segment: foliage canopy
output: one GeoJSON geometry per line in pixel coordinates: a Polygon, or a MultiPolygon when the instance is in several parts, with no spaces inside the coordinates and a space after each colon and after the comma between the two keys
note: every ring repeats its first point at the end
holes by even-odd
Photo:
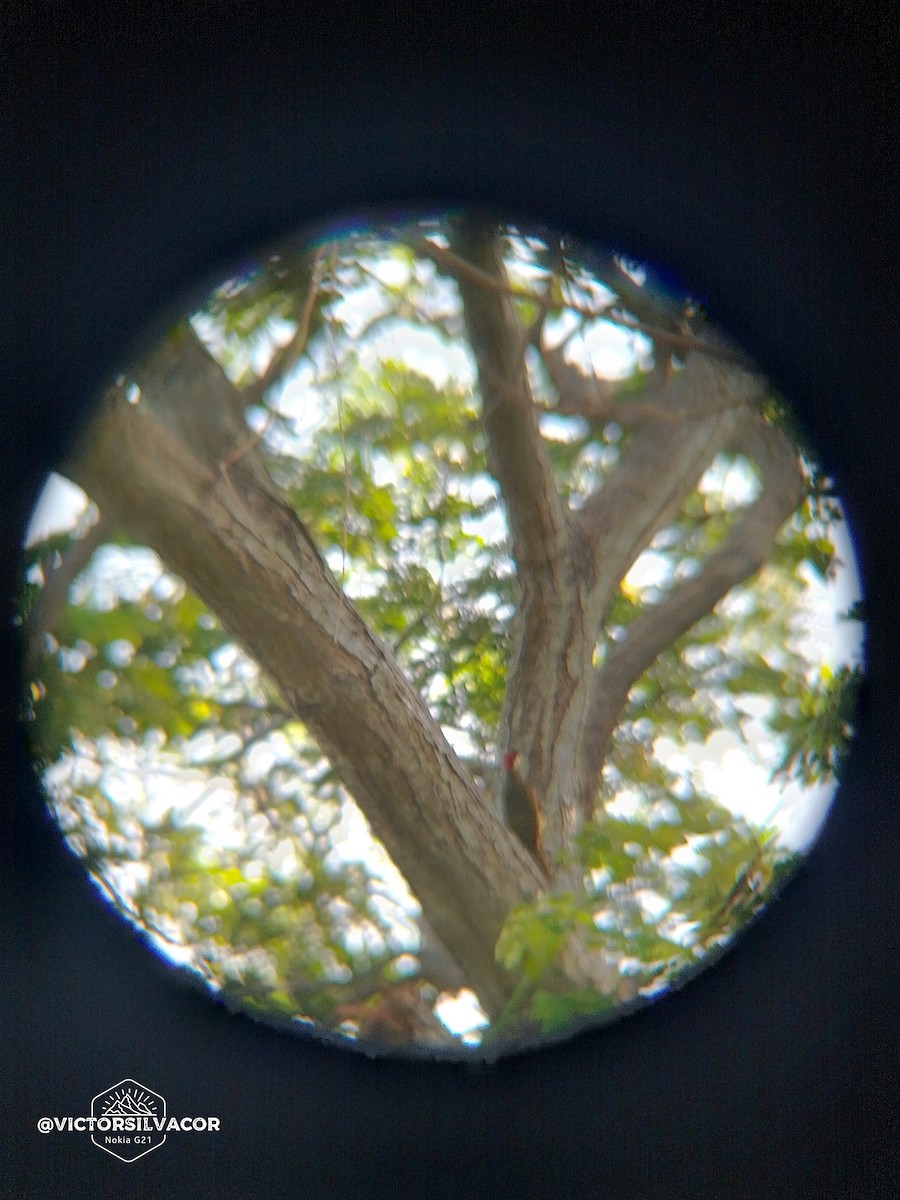
{"type": "MultiPolygon", "coordinates": [[[[784,402],[690,300],[655,288],[649,273],[618,257],[590,253],[568,239],[464,216],[340,236],[321,246],[285,242],[221,286],[166,338],[168,385],[161,400],[147,363],[126,368],[103,402],[123,421],[164,418],[192,453],[219,440],[207,463],[209,496],[268,488],[301,524],[366,627],[411,683],[468,779],[469,800],[452,818],[462,830],[478,805],[498,819],[499,759],[507,744],[521,745],[542,799],[555,879],[539,889],[512,849],[496,873],[505,878],[487,950],[500,982],[476,977],[442,909],[409,879],[375,782],[354,787],[352,744],[333,754],[288,683],[253,651],[276,637],[263,602],[253,620],[254,574],[244,573],[249,613],[239,618],[197,591],[115,498],[114,483],[93,488],[90,448],[67,471],[97,501],[74,530],[29,545],[22,599],[30,737],[59,825],[93,877],[138,928],[244,1008],[398,1041],[443,1044],[450,1037],[431,1012],[437,996],[473,988],[493,1039],[605,1017],[640,991],[650,995],[731,939],[797,864],[774,821],[752,822],[710,791],[702,761],[726,745],[799,789],[833,781],[849,736],[859,669],[849,661],[828,669],[808,633],[810,593],[836,573],[840,510],[828,480],[792,424],[784,402]],[[172,417],[201,352],[238,414],[230,426],[220,409],[172,417]],[[670,497],[655,495],[641,462],[705,421],[670,497]],[[559,565],[553,540],[560,528],[576,585],[582,564],[615,562],[601,603],[592,589],[537,593],[559,565]],[[557,690],[563,663],[577,657],[572,693],[584,684],[579,718],[570,722],[555,691],[542,718],[542,671],[557,690]],[[420,979],[412,1024],[395,1027],[382,1015],[406,975],[420,979]],[[552,663],[539,642],[553,643],[565,606],[584,629],[552,663]],[[623,493],[637,531],[622,549],[622,527],[601,504],[623,493]]],[[[343,636],[343,609],[333,608],[333,644],[343,636]]],[[[327,663],[316,711],[328,702],[327,663]]]]}

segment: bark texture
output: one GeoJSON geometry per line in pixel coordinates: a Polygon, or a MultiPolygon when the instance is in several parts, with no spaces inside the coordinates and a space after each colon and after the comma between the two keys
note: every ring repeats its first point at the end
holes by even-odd
{"type": "MultiPolygon", "coordinates": [[[[802,480],[792,448],[778,431],[765,425],[756,412],[767,384],[728,348],[710,337],[710,354],[699,347],[657,388],[618,463],[602,487],[574,511],[566,511],[558,494],[541,435],[524,356],[529,339],[515,316],[496,227],[487,219],[472,215],[457,222],[450,253],[477,270],[456,270],[468,338],[476,361],[490,465],[504,497],[517,572],[519,603],[500,741],[521,752],[523,773],[542,801],[546,847],[551,853],[566,845],[592,807],[610,737],[632,686],[671,640],[690,627],[730,589],[759,569],[779,528],[802,499],[802,480]],[[626,573],[657,532],[673,519],[717,453],[737,444],[757,462],[764,484],[762,497],[698,577],[677,588],[633,625],[598,668],[592,661],[608,610],[626,573]]],[[[585,376],[537,342],[558,395],[560,410],[603,424],[618,418],[610,399],[585,386],[585,376]]],[[[654,311],[621,271],[609,267],[609,284],[628,294],[630,304],[655,323],[671,320],[671,313],[654,311]]],[[[626,420],[634,415],[633,407],[622,405],[626,420]]]]}
{"type": "Polygon", "coordinates": [[[494,960],[493,947],[506,912],[533,894],[540,881],[538,867],[489,807],[388,649],[371,634],[322,561],[297,516],[281,501],[255,445],[235,459],[234,447],[247,439],[239,394],[187,326],[146,359],[132,375],[140,390],[138,403],[129,404],[120,388],[109,392],[84,447],[67,470],[111,519],[150,547],[189,584],[276,683],[292,712],[308,726],[414,891],[439,939],[449,948],[488,1009],[496,1011],[511,991],[511,982],[494,960]]]}
{"type": "MultiPolygon", "coordinates": [[[[477,374],[490,463],[506,507],[519,593],[498,750],[518,749],[523,775],[540,801],[548,857],[564,847],[592,809],[603,762],[629,690],[661,650],[760,567],[779,528],[802,499],[802,482],[793,451],[781,434],[764,424],[757,411],[766,383],[722,345],[686,350],[683,368],[660,380],[650,405],[622,417],[633,424],[629,443],[603,486],[574,511],[561,501],[542,438],[525,359],[529,338],[516,316],[495,225],[469,216],[455,223],[448,250],[422,243],[417,247],[456,279],[477,374]],[[658,531],[671,521],[719,450],[738,447],[757,463],[763,487],[717,554],[640,616],[595,665],[606,616],[625,574],[658,531]]],[[[115,522],[150,547],[194,590],[277,684],[288,707],[310,729],[421,903],[426,920],[490,1015],[500,1012],[514,984],[493,958],[496,939],[507,912],[548,884],[535,863],[485,799],[387,648],[372,635],[323,562],[297,516],[283,502],[243,421],[243,397],[185,323],[130,374],[140,395],[112,388],[68,473],[99,504],[105,523],[115,522]]],[[[599,427],[618,417],[612,392],[585,387],[585,378],[538,338],[533,338],[557,393],[559,412],[579,412],[599,427]]],[[[605,962],[572,946],[564,966],[569,982],[614,991],[619,976],[605,962]]],[[[639,312],[673,341],[694,345],[673,327],[671,313],[639,312]]],[[[558,886],[578,886],[563,871],[558,886]]]]}

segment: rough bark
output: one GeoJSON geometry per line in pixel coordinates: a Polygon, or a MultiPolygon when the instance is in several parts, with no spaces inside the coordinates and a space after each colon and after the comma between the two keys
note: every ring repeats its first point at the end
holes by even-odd
{"type": "MultiPolygon", "coordinates": [[[[797,466],[789,445],[755,414],[766,384],[726,347],[663,329],[681,342],[685,365],[660,382],[604,485],[572,511],[560,499],[542,438],[524,357],[528,334],[517,320],[495,226],[471,216],[455,224],[449,250],[418,247],[457,280],[469,344],[475,357],[490,466],[506,504],[519,596],[498,749],[518,749],[524,775],[540,800],[551,859],[591,812],[603,759],[631,687],[663,647],[711,609],[729,589],[758,570],[778,529],[802,497],[797,466]],[[605,617],[626,572],[660,529],[673,520],[717,452],[739,446],[758,463],[763,491],[701,571],[642,614],[597,667],[593,657],[605,617]]],[[[99,505],[106,520],[118,522],[180,574],[276,683],[290,711],[307,725],[415,893],[436,939],[449,951],[490,1015],[496,1015],[513,992],[513,982],[494,961],[494,945],[505,916],[547,882],[460,762],[388,649],[373,636],[329,572],[296,515],[284,504],[242,419],[245,400],[186,324],[129,374],[140,390],[136,404],[114,387],[69,473],[99,505]]],[[[570,984],[615,991],[619,974],[598,953],[587,955],[575,940],[562,965],[570,984]]],[[[561,392],[565,364],[557,354],[551,373],[563,406],[581,402],[561,392]]],[[[588,416],[603,426],[615,396],[607,390],[588,416]]],[[[577,872],[560,872],[559,886],[579,886],[577,872]]],[[[650,309],[648,319],[670,319],[650,309]]]]}
{"type": "Polygon", "coordinates": [[[67,471],[99,505],[106,518],[120,523],[132,536],[155,549],[171,569],[181,575],[276,683],[291,711],[308,726],[418,898],[435,933],[451,951],[488,1011],[497,1011],[511,992],[511,981],[493,960],[496,938],[507,911],[537,890],[539,870],[486,802],[387,648],[372,635],[327,569],[295,514],[280,500],[256,447],[247,443],[240,395],[186,325],[130,374],[140,390],[139,402],[130,405],[119,388],[109,391],[82,450],[67,471]],[[244,454],[233,455],[243,437],[244,454]]]}
{"type": "MultiPolygon", "coordinates": [[[[777,468],[765,467],[763,497],[692,589],[675,589],[663,611],[649,611],[638,635],[602,669],[592,663],[605,615],[630,567],[660,529],[673,520],[713,459],[748,425],[755,407],[765,396],[766,382],[712,334],[702,343],[691,335],[683,366],[658,387],[613,471],[577,511],[566,511],[559,497],[541,436],[523,355],[530,335],[516,319],[495,224],[477,215],[458,220],[440,264],[457,278],[468,337],[477,367],[490,465],[503,494],[517,573],[519,597],[500,743],[521,752],[523,773],[540,798],[545,824],[545,844],[551,853],[568,843],[592,805],[610,736],[633,683],[662,649],[664,632],[683,633],[733,585],[759,568],[776,532],[799,501],[797,465],[780,454],[777,468]]],[[[609,391],[593,397],[557,354],[540,347],[565,412],[582,405],[588,418],[602,425],[614,418],[609,391]]],[[[619,268],[609,265],[608,284],[626,294],[627,307],[672,332],[675,314],[651,304],[619,268]]]]}
{"type": "MultiPolygon", "coordinates": [[[[758,466],[762,487],[759,497],[738,519],[723,545],[705,561],[698,573],[672,587],[660,601],[647,607],[631,624],[623,640],[610,645],[602,666],[593,672],[586,737],[582,745],[581,779],[597,780],[630,689],[665,648],[690,629],[734,587],[755,575],[766,561],[777,532],[802,501],[804,485],[797,458],[784,435],[747,410],[734,436],[732,448],[745,452],[758,466]]],[[[586,816],[593,812],[593,795],[587,790],[581,798],[586,816]]]]}

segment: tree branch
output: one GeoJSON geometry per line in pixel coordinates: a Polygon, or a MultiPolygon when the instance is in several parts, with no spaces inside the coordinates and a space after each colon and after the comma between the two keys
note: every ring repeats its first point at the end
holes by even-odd
{"type": "Polygon", "coordinates": [[[496,228],[472,215],[457,223],[450,242],[455,257],[477,268],[477,278],[461,271],[457,277],[467,333],[477,365],[483,405],[483,424],[489,445],[489,465],[503,492],[516,566],[519,597],[499,742],[521,746],[530,783],[545,801],[559,739],[558,717],[576,688],[571,679],[569,652],[574,640],[581,640],[581,614],[576,591],[568,523],[541,435],[524,363],[524,333],[503,288],[483,286],[482,275],[503,284],[505,275],[496,228]]]}
{"type": "Polygon", "coordinates": [[[580,804],[590,817],[599,774],[631,688],[666,648],[712,609],[731,589],[756,574],[767,559],[778,531],[804,498],[804,483],[795,452],[783,434],[756,414],[746,412],[733,443],[753,458],[759,468],[762,484],[761,496],[741,516],[719,550],[710,556],[696,575],[673,586],[663,599],[647,608],[631,623],[623,641],[611,645],[604,664],[595,671],[579,775],[584,784],[580,804]]]}
{"type": "Polygon", "coordinates": [[[686,315],[683,304],[673,302],[652,292],[631,278],[614,256],[601,257],[593,254],[590,258],[591,273],[597,280],[618,297],[621,307],[633,314],[637,321],[656,330],[655,336],[682,333],[686,315]]]}
{"type": "Polygon", "coordinates": [[[40,593],[29,612],[24,627],[24,648],[23,670],[27,677],[34,672],[44,650],[44,637],[54,626],[60,613],[68,601],[69,588],[76,578],[87,566],[94,553],[111,531],[111,523],[101,517],[79,538],[73,540],[66,549],[57,565],[44,565],[45,581],[40,593]]]}
{"type": "MultiPolygon", "coordinates": [[[[665,403],[628,398],[620,401],[616,398],[619,387],[611,381],[584,372],[577,366],[564,358],[566,341],[550,348],[539,335],[535,340],[535,345],[556,392],[558,401],[553,405],[539,406],[539,410],[569,416],[579,416],[600,431],[613,421],[626,429],[655,418],[672,423],[681,420],[681,416],[665,403]]],[[[661,400],[665,394],[657,388],[661,400]]]]}
{"type": "MultiPolygon", "coordinates": [[[[571,842],[580,816],[570,794],[583,722],[594,639],[578,584],[570,520],[559,496],[531,397],[524,357],[527,338],[511,303],[497,227],[471,213],[451,227],[451,260],[441,259],[457,280],[468,338],[478,369],[490,468],[501,487],[508,518],[519,593],[497,745],[521,751],[523,774],[537,799],[544,821],[544,848],[550,855],[571,842]]],[[[568,948],[564,970],[573,978],[598,979],[597,971],[609,971],[609,965],[592,962],[574,946],[568,948]]],[[[564,886],[579,887],[577,871],[563,877],[564,886]]]]}
{"type": "Polygon", "coordinates": [[[319,288],[323,250],[319,249],[309,258],[309,268],[305,280],[305,291],[300,294],[302,298],[295,332],[287,343],[276,348],[263,374],[242,390],[245,406],[249,407],[260,404],[267,392],[297,365],[306,347],[312,313],[319,288]]]}
{"type": "Polygon", "coordinates": [[[307,725],[413,890],[437,935],[453,952],[487,1012],[499,1010],[510,991],[510,980],[494,959],[494,945],[506,913],[541,886],[537,867],[484,800],[391,654],[371,633],[334,581],[295,514],[284,505],[252,448],[222,476],[218,468],[239,396],[211,357],[189,341],[193,334],[182,330],[140,364],[134,373],[142,394],[136,406],[115,395],[108,400],[70,474],[102,508],[178,572],[273,679],[291,712],[307,725]]]}
{"type": "Polygon", "coordinates": [[[585,581],[590,624],[597,628],[623,577],[656,532],[673,518],[715,456],[734,434],[748,405],[758,402],[765,393],[765,380],[747,371],[698,354],[689,356],[685,366],[671,378],[666,405],[681,418],[678,422],[651,419],[634,434],[603,486],[586,501],[574,520],[585,550],[579,557],[585,581]]]}
{"type": "Polygon", "coordinates": [[[451,242],[456,258],[477,268],[474,280],[467,272],[459,272],[458,281],[467,335],[476,361],[483,406],[483,424],[488,441],[490,467],[501,488],[506,505],[514,556],[520,568],[542,571],[543,587],[554,586],[545,566],[568,558],[568,544],[565,516],[542,441],[525,368],[522,330],[510,303],[500,290],[484,287],[484,277],[503,284],[506,278],[495,228],[474,216],[463,219],[454,231],[451,242]]]}
{"type": "MultiPolygon", "coordinates": [[[[614,262],[596,277],[618,295],[622,303],[597,307],[580,304],[572,299],[564,301],[564,308],[589,320],[603,320],[622,328],[642,334],[652,341],[667,345],[684,353],[696,352],[746,367],[750,365],[745,355],[735,348],[719,341],[702,339],[685,329],[683,322],[674,323],[672,315],[676,310],[683,319],[683,312],[653,299],[614,262]],[[619,315],[614,311],[618,307],[634,312],[638,320],[619,315]],[[647,319],[641,319],[639,314],[645,314],[647,319]]],[[[546,310],[547,296],[527,287],[513,284],[507,279],[498,277],[472,263],[454,247],[448,250],[426,238],[418,238],[410,244],[416,255],[432,260],[439,270],[457,280],[460,285],[464,280],[496,294],[524,300],[546,310]]]]}

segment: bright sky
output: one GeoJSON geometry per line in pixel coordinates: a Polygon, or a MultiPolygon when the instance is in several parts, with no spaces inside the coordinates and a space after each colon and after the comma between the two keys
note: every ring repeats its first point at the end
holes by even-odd
{"type": "MultiPolygon", "coordinates": [[[[826,813],[832,789],[804,792],[794,785],[780,786],[769,783],[769,770],[754,758],[777,762],[778,752],[761,722],[750,728],[752,754],[729,732],[716,733],[705,745],[680,747],[659,740],[656,749],[673,769],[693,769],[709,792],[736,813],[757,824],[776,822],[787,845],[802,849],[813,839],[826,813]]],[[[843,529],[838,532],[839,556],[843,564],[832,585],[810,576],[809,601],[803,648],[812,663],[835,667],[860,660],[859,625],[838,619],[859,595],[850,543],[843,529]]],[[[379,359],[401,359],[414,369],[432,377],[439,387],[452,380],[468,386],[474,382],[471,358],[463,346],[449,344],[433,332],[394,323],[372,337],[361,358],[364,367],[379,359]]],[[[573,356],[603,376],[614,378],[626,376],[646,349],[639,337],[608,324],[600,324],[584,340],[572,343],[573,356]]],[[[26,535],[29,543],[73,526],[86,509],[86,500],[81,490],[54,474],[41,497],[26,535]]],[[[314,371],[305,361],[282,388],[276,404],[280,412],[295,419],[299,444],[313,439],[322,404],[314,390],[314,371]]],[[[349,817],[339,834],[337,852],[349,860],[369,857],[372,851],[363,823],[349,817]]],[[[628,584],[637,589],[657,582],[665,560],[647,551],[628,575],[628,584]]],[[[441,1014],[451,1028],[469,1030],[479,1017],[465,997],[455,1006],[445,1006],[441,1014]]],[[[363,324],[374,312],[378,291],[374,284],[359,293],[347,316],[363,324]]],[[[748,476],[737,471],[727,480],[713,480],[739,505],[747,501],[748,476]]],[[[407,272],[402,262],[391,260],[378,264],[380,277],[388,284],[403,284],[407,272]]],[[[211,818],[217,802],[214,788],[208,796],[211,818]]],[[[170,805],[172,780],[162,781],[170,805]]],[[[560,323],[557,336],[568,331],[560,323]]],[[[398,877],[393,884],[403,890],[398,877]]]]}
{"type": "MultiPolygon", "coordinates": [[[[674,770],[696,770],[703,786],[736,814],[758,825],[776,823],[787,846],[802,850],[814,839],[827,812],[833,789],[829,786],[806,791],[793,783],[771,783],[767,763],[776,760],[779,752],[760,720],[747,727],[753,754],[730,732],[720,731],[703,744],[679,748],[662,738],[655,747],[661,758],[674,770]]],[[[845,527],[837,531],[838,552],[843,565],[834,582],[827,584],[809,572],[809,603],[803,649],[810,660],[834,669],[847,662],[859,662],[861,653],[859,625],[839,618],[860,595],[853,565],[853,553],[845,527]]],[[[71,527],[88,506],[83,492],[68,481],[53,475],[36,508],[27,535],[29,543],[71,527]]],[[[629,574],[628,582],[637,587],[659,582],[653,553],[646,554],[629,574]]],[[[344,831],[343,851],[349,859],[358,858],[367,839],[363,827],[344,831]]]]}

